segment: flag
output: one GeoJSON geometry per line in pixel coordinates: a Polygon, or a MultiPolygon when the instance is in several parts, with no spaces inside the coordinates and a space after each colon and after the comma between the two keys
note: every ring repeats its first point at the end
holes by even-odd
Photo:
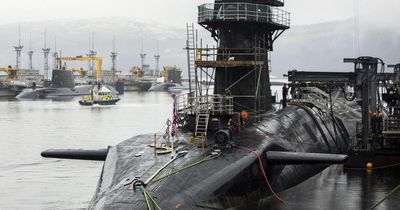
{"type": "Polygon", "coordinates": [[[174,100],[173,111],[172,122],[172,126],[171,135],[173,137],[176,137],[178,132],[178,119],[176,110],[176,106],[175,106],[176,104],[174,100]]]}

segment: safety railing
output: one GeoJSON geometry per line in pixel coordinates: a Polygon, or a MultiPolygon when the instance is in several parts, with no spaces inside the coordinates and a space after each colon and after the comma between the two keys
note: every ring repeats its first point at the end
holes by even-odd
{"type": "Polygon", "coordinates": [[[251,60],[264,61],[267,56],[267,51],[265,48],[261,48],[255,47],[257,48],[225,48],[227,49],[221,48],[196,48],[196,61],[214,61],[218,59],[219,60],[243,60],[241,59],[247,60],[251,60]]]}
{"type": "Polygon", "coordinates": [[[275,7],[272,7],[267,5],[247,3],[210,3],[198,6],[198,22],[200,23],[212,21],[244,21],[257,22],[270,23],[288,27],[290,26],[290,13],[275,7]]]}
{"type": "Polygon", "coordinates": [[[208,110],[211,115],[219,115],[223,114],[232,115],[233,113],[233,97],[229,96],[219,95],[205,95],[196,97],[192,96],[194,94],[186,94],[175,96],[176,109],[178,114],[194,114],[198,113],[202,111],[208,110]]]}

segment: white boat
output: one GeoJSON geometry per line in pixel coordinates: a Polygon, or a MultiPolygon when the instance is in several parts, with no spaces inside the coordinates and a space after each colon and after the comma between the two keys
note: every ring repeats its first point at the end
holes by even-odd
{"type": "Polygon", "coordinates": [[[93,87],[90,95],[85,95],[79,102],[80,105],[90,106],[95,104],[104,105],[113,105],[117,103],[120,99],[120,98],[104,85],[98,84],[93,87]]]}

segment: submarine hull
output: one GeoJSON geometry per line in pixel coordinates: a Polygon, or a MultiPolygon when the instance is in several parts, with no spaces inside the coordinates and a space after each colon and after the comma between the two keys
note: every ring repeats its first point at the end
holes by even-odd
{"type": "MultiPolygon", "coordinates": [[[[338,142],[336,137],[332,134],[333,126],[328,117],[309,107],[289,106],[285,109],[267,114],[261,122],[240,132],[233,137],[234,147],[223,149],[220,156],[204,161],[208,149],[199,148],[193,144],[186,143],[189,138],[189,133],[180,133],[179,138],[178,150],[188,151],[186,156],[171,161],[171,155],[155,155],[155,149],[148,146],[154,142],[154,135],[140,135],[127,140],[109,149],[97,189],[88,209],[146,209],[146,198],[141,190],[134,186],[139,181],[145,183],[145,190],[162,209],[198,209],[202,208],[211,209],[221,209],[241,207],[245,206],[249,203],[271,196],[272,191],[279,192],[294,186],[322,171],[329,165],[325,162],[310,164],[295,163],[291,164],[278,163],[268,158],[268,151],[279,151],[338,154],[343,151],[345,142],[338,142]],[[264,171],[271,185],[271,190],[267,185],[263,173],[264,171]],[[242,148],[253,150],[258,154],[259,158],[253,153],[242,148]],[[188,164],[199,163],[194,166],[187,168],[188,164]]],[[[350,124],[337,136],[350,137],[356,132],[350,124]]],[[[346,120],[337,118],[346,126],[346,120]]],[[[208,139],[213,139],[213,134],[209,134],[208,139]]],[[[210,146],[214,142],[209,142],[210,146]]]]}
{"type": "MultiPolygon", "coordinates": [[[[76,96],[80,96],[89,95],[92,88],[92,85],[78,85],[80,86],[76,86],[73,88],[46,88],[28,89],[24,89],[21,93],[16,96],[17,99],[31,100],[44,99],[71,99],[76,96]]],[[[109,89],[110,89],[113,94],[118,94],[118,92],[112,87],[108,85],[104,85],[109,89]]]]}
{"type": "MultiPolygon", "coordinates": [[[[37,88],[25,89],[15,97],[18,99],[31,100],[42,99],[65,100],[71,99],[76,96],[89,95],[93,85],[81,85],[75,86],[73,73],[69,70],[57,70],[52,70],[52,76],[51,87],[47,88],[37,88]]],[[[112,86],[106,85],[112,92],[114,94],[119,94],[112,86]]]]}

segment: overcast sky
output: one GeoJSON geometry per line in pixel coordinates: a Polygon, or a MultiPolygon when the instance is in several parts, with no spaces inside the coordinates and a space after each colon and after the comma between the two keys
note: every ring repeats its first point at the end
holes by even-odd
{"type": "MultiPolygon", "coordinates": [[[[2,16],[0,20],[0,24],[20,22],[71,18],[75,19],[96,17],[113,16],[129,17],[141,20],[154,20],[163,23],[182,27],[187,22],[195,22],[197,10],[196,6],[203,3],[214,2],[209,0],[2,0],[1,8],[2,16]]],[[[285,10],[292,12],[292,25],[300,25],[332,21],[345,19],[354,16],[354,1],[359,1],[359,11],[361,15],[369,16],[391,14],[399,13],[400,4],[400,0],[285,0],[285,10]]]]}

